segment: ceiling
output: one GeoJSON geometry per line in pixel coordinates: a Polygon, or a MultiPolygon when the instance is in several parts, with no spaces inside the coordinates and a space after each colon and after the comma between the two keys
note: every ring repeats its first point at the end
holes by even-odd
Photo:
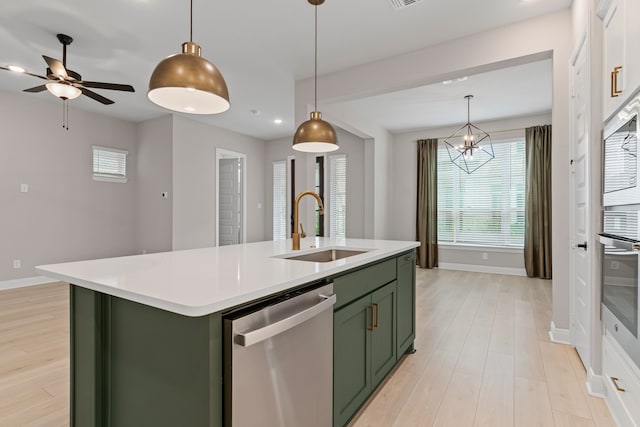
{"type": "MultiPolygon", "coordinates": [[[[71,107],[93,111],[136,122],[164,115],[167,111],[150,103],[146,97],[148,80],[155,66],[162,58],[179,52],[181,43],[189,39],[189,2],[170,0],[119,0],[105,1],[69,0],[0,1],[0,65],[20,65],[37,74],[45,74],[43,54],[61,59],[62,49],[54,35],[61,32],[73,37],[74,41],[68,50],[67,68],[77,71],[87,80],[132,84],[137,90],[133,94],[96,90],[115,101],[114,105],[104,106],[84,97],[71,101],[71,107]]],[[[294,115],[294,81],[313,76],[313,8],[304,0],[284,0],[214,1],[194,0],[194,41],[201,45],[203,56],[219,67],[228,83],[232,107],[228,112],[217,116],[193,117],[215,125],[263,139],[270,139],[292,135],[295,130],[294,115]],[[284,119],[281,125],[273,124],[275,118],[284,119]]],[[[319,8],[319,75],[404,53],[569,7],[572,0],[424,0],[401,10],[393,10],[389,0],[329,0],[319,8]]],[[[36,78],[3,71],[0,75],[0,90],[16,93],[39,83],[36,78]]],[[[58,102],[51,95],[41,93],[23,95],[58,102]]],[[[403,126],[400,120],[390,120],[389,127],[403,126]]]]}
{"type": "Polygon", "coordinates": [[[351,111],[355,111],[392,132],[401,132],[463,124],[467,117],[467,102],[464,98],[468,94],[475,95],[470,104],[470,117],[472,122],[484,122],[493,120],[548,113],[552,110],[552,60],[544,60],[469,76],[462,76],[456,79],[429,85],[341,103],[351,111]]]}

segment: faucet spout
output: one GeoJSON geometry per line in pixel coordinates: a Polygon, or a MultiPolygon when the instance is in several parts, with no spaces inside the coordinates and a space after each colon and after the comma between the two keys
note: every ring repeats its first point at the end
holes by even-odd
{"type": "Polygon", "coordinates": [[[320,209],[320,215],[324,215],[324,210],[322,201],[319,195],[314,192],[310,191],[305,191],[298,194],[295,200],[293,210],[294,208],[294,225],[292,234],[293,246],[293,250],[300,250],[300,236],[298,232],[299,224],[298,209],[299,211],[299,203],[302,198],[307,195],[313,196],[316,200],[320,209]]]}

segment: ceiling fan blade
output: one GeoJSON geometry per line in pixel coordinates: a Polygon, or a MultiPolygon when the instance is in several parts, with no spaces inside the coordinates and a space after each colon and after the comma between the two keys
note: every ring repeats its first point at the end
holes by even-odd
{"type": "Polygon", "coordinates": [[[83,81],[78,83],[85,87],[91,88],[102,89],[115,90],[120,91],[135,92],[135,89],[130,85],[119,84],[109,83],[97,82],[83,81]]]}
{"type": "Polygon", "coordinates": [[[94,92],[82,87],[79,87],[83,94],[103,104],[108,105],[112,104],[115,102],[94,92]]]}
{"type": "Polygon", "coordinates": [[[6,67],[0,66],[0,70],[3,70],[13,72],[19,74],[24,74],[35,77],[45,80],[49,80],[47,77],[31,73],[25,71],[21,72],[11,70],[11,69],[6,67]]]}
{"type": "Polygon", "coordinates": [[[36,93],[41,92],[47,89],[45,85],[42,85],[34,87],[27,89],[22,90],[25,92],[27,92],[36,93]]]}
{"type": "Polygon", "coordinates": [[[43,55],[43,59],[44,59],[54,75],[58,76],[64,79],[68,79],[68,75],[65,67],[60,61],[50,57],[43,55]]]}

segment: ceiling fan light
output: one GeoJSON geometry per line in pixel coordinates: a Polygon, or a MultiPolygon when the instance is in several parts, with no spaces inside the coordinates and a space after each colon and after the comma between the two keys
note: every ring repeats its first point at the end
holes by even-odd
{"type": "Polygon", "coordinates": [[[45,85],[48,91],[55,96],[61,99],[66,100],[74,99],[80,96],[82,93],[80,89],[74,86],[68,84],[64,84],[56,82],[52,82],[45,85]]]}
{"type": "Polygon", "coordinates": [[[323,120],[320,112],[315,111],[311,113],[311,119],[304,122],[298,127],[293,139],[293,149],[303,152],[310,152],[315,153],[336,151],[339,147],[335,130],[329,123],[323,120]]]}
{"type": "Polygon", "coordinates": [[[225,80],[216,66],[204,58],[200,56],[200,46],[192,42],[184,42],[182,46],[182,53],[170,56],[161,61],[154,70],[150,79],[147,96],[153,103],[173,111],[192,114],[217,114],[228,110],[230,106],[228,90],[225,80]]]}

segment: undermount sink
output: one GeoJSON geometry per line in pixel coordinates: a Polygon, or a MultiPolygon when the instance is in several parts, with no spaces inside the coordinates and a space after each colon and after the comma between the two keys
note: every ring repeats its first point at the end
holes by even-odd
{"type": "Polygon", "coordinates": [[[295,256],[289,256],[283,257],[284,259],[300,261],[319,262],[330,262],[368,252],[365,250],[358,250],[336,249],[328,249],[324,250],[295,256]]]}

